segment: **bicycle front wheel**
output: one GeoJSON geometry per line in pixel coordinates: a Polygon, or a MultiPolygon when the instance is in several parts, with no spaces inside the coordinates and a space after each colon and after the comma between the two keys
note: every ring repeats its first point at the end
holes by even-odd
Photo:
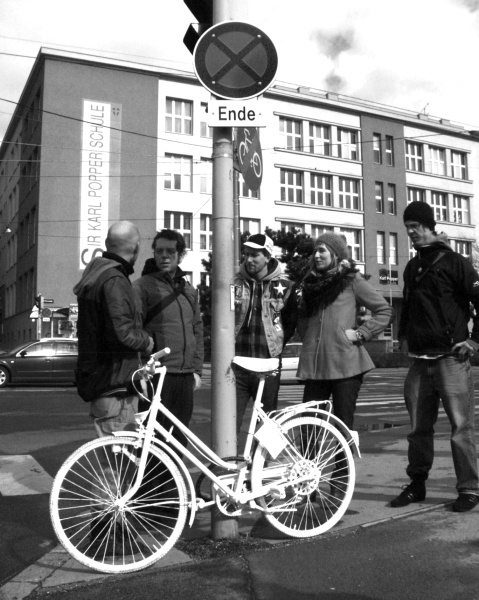
{"type": "Polygon", "coordinates": [[[123,501],[122,497],[130,490],[136,481],[141,448],[136,447],[134,438],[105,437],[85,444],[70,456],[60,469],[54,480],[50,500],[50,513],[54,529],[60,542],[73,558],[92,569],[105,573],[131,572],[145,568],[158,560],[170,550],[181,535],[187,516],[187,493],[183,477],[173,460],[161,450],[152,446],[148,455],[145,471],[140,487],[130,500],[123,501]]]}
{"type": "Polygon", "coordinates": [[[273,457],[266,448],[260,445],[255,452],[252,468],[252,490],[259,493],[266,486],[270,490],[256,500],[264,510],[267,520],[278,530],[292,537],[302,538],[315,536],[325,532],[335,525],[345,513],[352,497],[355,481],[355,469],[354,460],[348,444],[340,432],[326,421],[313,417],[297,417],[282,423],[282,432],[288,442],[277,456],[273,457]]]}

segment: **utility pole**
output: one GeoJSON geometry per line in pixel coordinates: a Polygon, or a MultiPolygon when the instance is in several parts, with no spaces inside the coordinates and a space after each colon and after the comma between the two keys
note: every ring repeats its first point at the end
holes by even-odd
{"type": "MultiPolygon", "coordinates": [[[[212,449],[221,457],[236,456],[237,452],[236,417],[236,390],[232,362],[235,352],[235,342],[234,331],[235,323],[234,300],[234,219],[233,189],[234,181],[232,127],[214,127],[213,132],[213,223],[212,286],[212,449]]],[[[222,514],[215,506],[212,510],[212,539],[235,538],[239,536],[237,520],[222,514]]],[[[231,19],[228,0],[213,0],[213,25],[231,19]]]]}

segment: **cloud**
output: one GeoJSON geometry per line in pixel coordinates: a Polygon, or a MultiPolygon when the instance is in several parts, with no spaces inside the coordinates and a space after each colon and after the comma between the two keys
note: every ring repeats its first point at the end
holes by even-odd
{"type": "Polygon", "coordinates": [[[325,80],[326,88],[329,90],[336,92],[340,92],[346,88],[346,82],[343,78],[333,71],[326,76],[325,80]]]}
{"type": "Polygon", "coordinates": [[[464,6],[471,12],[475,12],[479,10],[479,0],[456,0],[456,1],[460,6],[464,6]]]}
{"type": "Polygon", "coordinates": [[[329,58],[333,60],[337,58],[342,53],[354,49],[354,31],[350,29],[345,32],[329,33],[319,30],[312,31],[311,38],[317,42],[320,52],[322,52],[329,58]]]}

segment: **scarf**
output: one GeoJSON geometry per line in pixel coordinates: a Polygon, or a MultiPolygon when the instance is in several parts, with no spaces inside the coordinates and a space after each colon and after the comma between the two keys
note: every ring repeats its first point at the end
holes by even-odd
{"type": "Polygon", "coordinates": [[[323,275],[313,271],[306,275],[300,286],[300,291],[301,299],[299,308],[301,313],[307,317],[311,317],[319,311],[331,305],[350,283],[353,276],[358,270],[353,267],[349,267],[338,271],[334,270],[323,275]]]}

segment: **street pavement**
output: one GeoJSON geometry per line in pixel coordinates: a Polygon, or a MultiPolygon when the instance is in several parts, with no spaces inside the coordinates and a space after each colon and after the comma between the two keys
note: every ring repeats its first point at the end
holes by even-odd
{"type": "MultiPolygon", "coordinates": [[[[258,512],[238,519],[239,531],[264,542],[265,549],[257,551],[246,549],[235,555],[200,561],[175,548],[155,565],[135,575],[107,575],[93,572],[74,560],[59,545],[0,588],[0,600],[18,600],[29,597],[100,598],[104,600],[114,593],[115,600],[130,597],[134,593],[142,598],[241,599],[245,598],[309,600],[313,598],[351,600],[376,600],[479,599],[479,508],[465,514],[451,513],[450,504],[456,498],[455,479],[449,444],[449,426],[446,418],[438,420],[435,439],[436,457],[427,487],[427,496],[424,502],[393,510],[388,504],[406,482],[407,446],[406,437],[409,427],[404,425],[373,430],[359,430],[362,458],[356,460],[357,475],[355,492],[347,513],[332,530],[313,540],[292,540],[281,535],[264,522],[258,512]]],[[[208,536],[211,530],[210,512],[199,513],[192,528],[186,527],[181,539],[192,540],[208,536]]],[[[201,416],[194,419],[192,429],[202,437],[206,437],[209,424],[201,416]]]]}

